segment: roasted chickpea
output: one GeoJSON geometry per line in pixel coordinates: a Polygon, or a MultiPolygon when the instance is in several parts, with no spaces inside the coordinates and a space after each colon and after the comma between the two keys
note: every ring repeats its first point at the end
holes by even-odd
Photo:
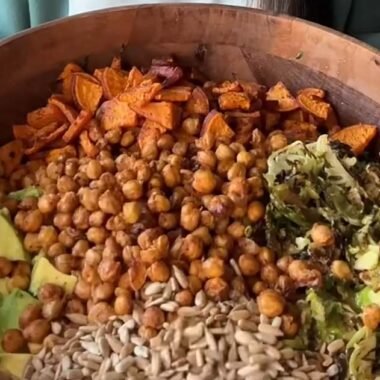
{"type": "Polygon", "coordinates": [[[224,218],[230,216],[233,210],[233,204],[231,200],[231,199],[224,195],[216,195],[211,198],[207,203],[208,203],[207,207],[210,212],[217,218],[224,218]]]}
{"type": "Polygon", "coordinates": [[[107,237],[108,237],[108,233],[106,229],[103,227],[90,227],[87,231],[86,236],[89,241],[95,244],[103,244],[107,237]]]}
{"type": "Polygon", "coordinates": [[[171,150],[174,145],[175,142],[173,136],[169,134],[162,134],[159,138],[157,142],[157,145],[160,150],[171,150]]]}
{"type": "Polygon", "coordinates": [[[322,285],[323,280],[321,272],[310,263],[306,261],[300,260],[294,260],[289,264],[288,269],[288,273],[291,279],[294,280],[296,287],[318,287],[322,285]]]}
{"type": "Polygon", "coordinates": [[[77,241],[82,237],[82,234],[78,231],[73,228],[69,227],[59,233],[58,239],[65,247],[72,248],[77,241]]]}
{"type": "Polygon", "coordinates": [[[210,211],[206,210],[202,211],[201,212],[201,222],[200,220],[201,225],[205,226],[211,230],[215,228],[215,218],[210,211]]]}
{"type": "Polygon", "coordinates": [[[8,353],[19,353],[24,351],[26,347],[26,342],[21,331],[17,329],[10,329],[5,331],[3,335],[1,345],[4,351],[8,353]]]}
{"type": "Polygon", "coordinates": [[[180,253],[182,257],[187,259],[187,260],[191,261],[195,260],[199,258],[203,255],[203,242],[201,238],[192,234],[188,234],[183,240],[180,249],[180,253]]]}
{"type": "Polygon", "coordinates": [[[225,249],[230,250],[232,249],[234,244],[233,240],[230,235],[229,235],[226,233],[218,233],[214,238],[214,242],[215,246],[220,247],[227,248],[225,249]]]}
{"type": "Polygon", "coordinates": [[[366,327],[372,330],[376,330],[378,327],[380,323],[380,307],[377,305],[371,305],[364,308],[362,316],[363,323],[366,327]]]}
{"type": "Polygon", "coordinates": [[[153,306],[146,309],[145,310],[142,317],[142,324],[147,327],[151,327],[156,329],[160,329],[165,321],[165,317],[164,313],[160,308],[156,306],[153,306]]]}
{"type": "Polygon", "coordinates": [[[200,169],[195,172],[193,177],[192,186],[194,190],[201,194],[208,194],[212,193],[215,189],[217,184],[217,180],[214,174],[208,169],[200,169]]]}
{"type": "Polygon", "coordinates": [[[212,237],[208,228],[204,226],[201,226],[192,232],[193,237],[194,236],[196,236],[200,238],[206,246],[211,245],[213,240],[213,237],[212,237]]]}
{"type": "Polygon", "coordinates": [[[13,276],[19,275],[22,276],[30,276],[31,274],[31,264],[27,262],[21,261],[17,261],[19,262],[14,263],[14,265],[12,273],[13,276]]]}
{"type": "Polygon", "coordinates": [[[170,270],[167,264],[163,261],[155,261],[148,269],[147,274],[149,278],[152,282],[166,282],[169,280],[170,276],[170,270]]]}
{"type": "Polygon", "coordinates": [[[92,297],[95,303],[99,301],[104,301],[108,300],[113,296],[115,288],[114,284],[108,282],[104,282],[97,285],[96,286],[93,291],[92,297]]]}
{"type": "Polygon", "coordinates": [[[124,132],[121,138],[120,145],[126,148],[132,145],[135,141],[135,137],[132,131],[126,130],[128,131],[124,132]]]}
{"type": "Polygon", "coordinates": [[[43,216],[41,212],[37,209],[37,210],[24,211],[20,211],[16,214],[15,219],[14,221],[17,228],[24,232],[38,232],[43,222],[43,216]]]}
{"type": "Polygon", "coordinates": [[[178,216],[176,213],[172,213],[168,212],[169,213],[163,213],[159,214],[159,217],[158,222],[159,226],[165,229],[166,230],[171,230],[177,227],[178,223],[178,216]]]}
{"type": "Polygon", "coordinates": [[[83,267],[81,272],[81,276],[83,279],[83,280],[92,285],[94,285],[100,282],[100,278],[96,267],[91,266],[86,263],[85,263],[83,267]]]}
{"type": "Polygon", "coordinates": [[[181,127],[184,132],[190,135],[194,136],[198,135],[200,131],[201,125],[199,117],[195,116],[191,116],[193,117],[188,117],[182,121],[182,123],[181,127]]]}
{"type": "Polygon", "coordinates": [[[293,261],[293,257],[292,257],[289,255],[285,256],[284,256],[278,259],[276,264],[277,266],[282,272],[287,273],[288,271],[289,266],[292,261],[293,261]]]}
{"type": "Polygon", "coordinates": [[[248,205],[248,209],[247,214],[249,220],[253,223],[255,223],[259,221],[264,218],[265,214],[265,207],[261,202],[257,201],[253,201],[248,205]]]}
{"type": "Polygon", "coordinates": [[[86,251],[89,249],[89,243],[87,240],[81,239],[77,241],[76,241],[73,247],[72,248],[72,255],[79,258],[84,258],[85,256],[86,251]]]}
{"type": "Polygon", "coordinates": [[[46,169],[46,173],[47,175],[50,179],[57,180],[63,173],[64,167],[63,163],[59,162],[51,162],[47,165],[46,169]]]}
{"type": "Polygon", "coordinates": [[[77,158],[70,158],[66,160],[64,170],[65,175],[68,176],[72,177],[78,172],[79,164],[77,158]]]}
{"type": "Polygon", "coordinates": [[[229,258],[229,251],[224,247],[210,247],[208,254],[209,257],[216,257],[225,261],[229,258]]]}
{"type": "Polygon", "coordinates": [[[30,282],[30,277],[26,275],[13,275],[10,279],[9,284],[9,288],[12,289],[16,289],[27,290],[29,286],[30,282]]]}
{"type": "Polygon", "coordinates": [[[191,275],[189,276],[188,277],[188,288],[194,296],[198,291],[200,291],[202,288],[202,284],[203,286],[201,279],[198,278],[198,277],[191,275]]]}
{"type": "Polygon", "coordinates": [[[53,299],[44,303],[42,309],[42,315],[44,319],[48,320],[52,320],[56,319],[60,317],[64,309],[64,301],[61,299],[53,299]]]}
{"type": "Polygon", "coordinates": [[[188,143],[185,141],[178,141],[176,142],[175,142],[172,148],[172,152],[177,155],[181,156],[185,156],[187,152],[188,148],[188,143]]]}
{"type": "Polygon", "coordinates": [[[325,247],[333,245],[335,243],[335,239],[334,234],[332,230],[329,226],[321,224],[315,223],[312,228],[310,232],[310,235],[312,239],[314,244],[318,247],[325,247]]]}
{"type": "Polygon", "coordinates": [[[63,289],[59,286],[51,283],[47,283],[43,285],[39,288],[38,294],[38,298],[40,302],[45,303],[51,300],[55,299],[59,299],[63,297],[64,293],[63,289]]]}
{"type": "Polygon", "coordinates": [[[13,266],[12,262],[6,258],[2,257],[0,257],[0,278],[2,278],[6,277],[12,272],[13,266]]]}
{"type": "Polygon", "coordinates": [[[265,282],[271,286],[273,286],[277,283],[279,276],[279,272],[277,267],[273,264],[269,264],[262,267],[261,270],[260,274],[261,280],[265,282]]]}
{"type": "Polygon", "coordinates": [[[57,213],[54,217],[53,221],[54,227],[55,225],[58,229],[62,230],[70,226],[72,222],[72,215],[68,213],[62,214],[64,213],[57,213]]]}
{"type": "Polygon", "coordinates": [[[192,203],[188,203],[188,204],[183,205],[181,209],[180,220],[180,224],[184,229],[188,231],[192,231],[196,229],[198,227],[200,220],[201,214],[200,209],[193,204],[192,203]]]}
{"type": "Polygon", "coordinates": [[[147,201],[147,205],[150,211],[154,213],[159,213],[168,212],[170,209],[170,202],[168,198],[164,195],[156,192],[153,192],[149,197],[147,201]]]}
{"type": "MultiPolygon", "coordinates": [[[[73,192],[77,191],[79,187],[77,181],[76,183],[75,179],[69,176],[63,176],[57,179],[57,189],[59,193],[64,194],[68,192],[74,191],[73,192]]],[[[78,179],[77,177],[74,178],[78,179]]]]}
{"type": "Polygon", "coordinates": [[[73,192],[68,192],[64,194],[63,194],[57,205],[57,208],[58,212],[65,213],[70,213],[74,211],[78,205],[79,202],[77,197],[75,193],[73,192]]]}
{"type": "Polygon", "coordinates": [[[29,304],[23,311],[20,316],[19,321],[19,325],[21,329],[23,329],[27,327],[32,321],[42,318],[42,305],[38,303],[32,303],[34,304],[29,304]]]}
{"type": "Polygon", "coordinates": [[[294,315],[290,314],[286,314],[282,315],[282,323],[281,328],[287,338],[294,338],[297,334],[299,330],[299,323],[297,319],[294,315]]]}
{"type": "Polygon", "coordinates": [[[208,280],[207,281],[204,288],[206,295],[211,299],[215,301],[223,301],[227,299],[228,298],[230,289],[227,282],[223,279],[219,277],[215,277],[208,280]]]}
{"type": "Polygon", "coordinates": [[[100,302],[95,304],[94,304],[89,308],[88,313],[88,318],[89,322],[94,323],[106,323],[109,319],[109,318],[115,314],[113,307],[106,302],[100,302]]]}
{"type": "MultiPolygon", "coordinates": [[[[94,227],[100,227],[104,225],[106,220],[106,214],[102,211],[100,209],[89,214],[88,218],[88,222],[89,226],[94,227]]],[[[86,230],[88,228],[87,226],[86,230]]]]}
{"type": "Polygon", "coordinates": [[[156,336],[158,333],[157,329],[151,328],[153,327],[140,326],[138,330],[138,335],[146,341],[148,341],[156,336]]]}
{"type": "Polygon", "coordinates": [[[99,208],[98,204],[99,200],[101,194],[99,189],[92,189],[84,187],[79,190],[79,195],[80,203],[84,206],[86,210],[91,211],[97,211],[99,208]]]}
{"type": "Polygon", "coordinates": [[[215,152],[215,154],[217,158],[219,161],[230,160],[234,161],[235,159],[236,154],[228,145],[221,143],[220,143],[217,148],[215,152]]]}
{"type": "Polygon", "coordinates": [[[251,142],[253,147],[256,148],[260,148],[264,146],[265,141],[265,137],[263,133],[257,128],[255,128],[252,133],[252,138],[251,142]]]}
{"type": "Polygon", "coordinates": [[[98,268],[98,272],[100,279],[104,282],[109,282],[113,283],[119,280],[121,269],[120,263],[108,258],[103,258],[99,264],[98,268]]]}
{"type": "Polygon", "coordinates": [[[280,292],[282,294],[286,296],[290,295],[294,290],[294,284],[290,277],[286,275],[280,275],[274,288],[280,292]]]}
{"type": "Polygon", "coordinates": [[[285,307],[285,300],[281,294],[274,290],[270,289],[266,289],[261,292],[257,298],[257,302],[260,313],[270,318],[274,318],[274,317],[282,315],[284,311],[285,307]]]}
{"type": "Polygon", "coordinates": [[[92,180],[95,180],[99,178],[103,172],[103,169],[99,161],[92,159],[87,163],[86,172],[87,177],[92,180]]]}
{"type": "Polygon", "coordinates": [[[175,295],[175,301],[181,306],[189,306],[193,305],[194,299],[193,293],[189,290],[186,289],[179,292],[175,295]]]}
{"type": "Polygon", "coordinates": [[[243,254],[239,257],[238,264],[240,269],[243,275],[248,276],[255,276],[260,270],[260,264],[256,257],[250,254],[243,254]]]}
{"type": "Polygon", "coordinates": [[[54,244],[57,242],[58,238],[58,234],[54,226],[42,226],[38,234],[38,241],[41,247],[46,251],[54,244]]]}
{"type": "Polygon", "coordinates": [[[62,243],[58,242],[56,242],[48,248],[47,255],[48,257],[53,258],[63,254],[66,252],[66,248],[62,243]]]}
{"type": "Polygon", "coordinates": [[[225,271],[225,266],[223,260],[217,257],[208,257],[202,264],[202,273],[206,278],[210,278],[221,277],[224,275],[225,271]]]}
{"type": "Polygon", "coordinates": [[[237,162],[244,165],[247,169],[251,168],[253,166],[255,162],[255,156],[250,152],[244,151],[242,151],[238,153],[236,159],[237,162]]]}
{"type": "Polygon", "coordinates": [[[65,253],[54,258],[54,264],[56,268],[56,269],[63,273],[68,274],[70,274],[75,264],[74,265],[74,260],[75,258],[70,254],[65,253]]]}
{"type": "Polygon", "coordinates": [[[142,183],[146,183],[150,179],[152,175],[152,171],[147,162],[142,161],[141,163],[136,163],[137,177],[136,179],[142,183]]]}
{"type": "Polygon", "coordinates": [[[350,267],[346,261],[340,260],[334,260],[331,265],[331,272],[334,276],[340,280],[345,281],[349,281],[353,279],[353,275],[351,270],[350,267]]]}
{"type": "Polygon", "coordinates": [[[99,205],[100,210],[107,214],[115,215],[122,211],[122,202],[119,196],[114,192],[110,190],[106,190],[99,198],[98,207],[99,205]]]}
{"type": "Polygon", "coordinates": [[[114,306],[115,314],[118,315],[129,315],[132,313],[133,309],[133,302],[131,296],[126,293],[127,294],[122,294],[117,296],[114,302],[114,306]]]}
{"type": "Polygon", "coordinates": [[[241,177],[235,177],[237,178],[233,178],[230,182],[226,184],[226,194],[232,201],[235,205],[240,206],[245,205],[248,199],[249,191],[249,186],[247,180],[241,177]]]}
{"type": "Polygon", "coordinates": [[[176,165],[166,164],[162,170],[162,175],[166,186],[170,188],[173,188],[181,184],[181,176],[180,172],[179,167],[175,166],[176,165]]]}
{"type": "Polygon", "coordinates": [[[123,204],[123,218],[125,223],[130,224],[134,224],[138,222],[140,220],[142,212],[142,204],[139,202],[134,201],[130,202],[127,202],[123,204]]]}
{"type": "Polygon", "coordinates": [[[259,260],[261,264],[265,266],[266,265],[271,264],[275,262],[275,257],[274,252],[270,249],[266,247],[262,247],[260,250],[258,257],[259,260]]]}
{"type": "Polygon", "coordinates": [[[245,233],[245,228],[244,224],[238,221],[236,221],[232,223],[227,227],[227,233],[235,239],[238,239],[244,237],[245,233]]]}
{"type": "Polygon", "coordinates": [[[104,170],[104,171],[112,173],[115,171],[116,167],[115,162],[110,151],[102,150],[99,154],[98,159],[104,170]]]}
{"type": "Polygon", "coordinates": [[[83,314],[85,313],[85,309],[83,303],[78,299],[72,299],[68,301],[65,308],[65,314],[74,313],[83,314]]]}
{"type": "Polygon", "coordinates": [[[82,300],[86,300],[90,299],[91,295],[91,285],[87,282],[82,279],[83,278],[78,278],[78,280],[76,284],[74,289],[74,293],[78,298],[82,300]]]}
{"type": "Polygon", "coordinates": [[[204,168],[215,169],[217,163],[217,159],[214,152],[210,151],[198,151],[197,156],[197,161],[200,166],[204,168]]]}
{"type": "Polygon", "coordinates": [[[49,214],[54,212],[56,208],[59,199],[57,195],[55,194],[43,194],[38,200],[37,206],[38,206],[39,211],[43,214],[49,214]]]}
{"type": "Polygon", "coordinates": [[[262,281],[257,281],[253,284],[252,289],[252,290],[255,295],[259,295],[262,291],[268,288],[267,284],[266,284],[262,281]]]}
{"type": "Polygon", "coordinates": [[[266,143],[268,152],[270,153],[278,150],[283,148],[288,145],[287,137],[285,135],[282,131],[273,131],[268,137],[266,143]]]}
{"type": "Polygon", "coordinates": [[[243,164],[235,162],[231,167],[230,167],[227,173],[227,179],[230,180],[237,177],[241,177],[245,178],[246,176],[246,168],[243,164]]]}

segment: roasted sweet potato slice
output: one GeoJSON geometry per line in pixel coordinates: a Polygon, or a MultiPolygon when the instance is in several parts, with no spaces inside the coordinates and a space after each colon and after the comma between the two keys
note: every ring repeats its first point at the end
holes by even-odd
{"type": "Polygon", "coordinates": [[[72,123],[63,136],[62,139],[64,142],[69,143],[76,139],[81,133],[81,132],[87,128],[90,121],[92,117],[92,113],[91,112],[86,110],[82,110],[79,114],[78,116],[73,123],[72,123]]]}
{"type": "Polygon", "coordinates": [[[88,131],[86,130],[85,130],[80,133],[79,140],[80,145],[86,155],[87,156],[92,158],[96,157],[99,152],[99,148],[90,140],[88,131]]]}
{"type": "Polygon", "coordinates": [[[98,68],[94,70],[93,76],[101,83],[102,83],[103,74],[105,70],[105,68],[98,68]]]}
{"type": "Polygon", "coordinates": [[[295,110],[299,107],[296,100],[282,82],[278,82],[278,83],[269,89],[266,95],[266,101],[277,101],[277,105],[276,110],[280,112],[287,112],[295,110]]]}
{"type": "Polygon", "coordinates": [[[299,140],[305,142],[310,142],[315,141],[318,137],[317,127],[310,123],[300,121],[292,120],[286,120],[283,124],[283,130],[286,137],[287,137],[289,142],[291,142],[299,140]]]}
{"type": "Polygon", "coordinates": [[[160,90],[154,99],[157,100],[173,102],[185,102],[189,100],[191,96],[192,88],[187,86],[175,86],[177,87],[173,87],[165,89],[160,90]]]}
{"type": "Polygon", "coordinates": [[[127,78],[121,70],[117,70],[110,67],[106,67],[103,72],[101,77],[101,81],[103,88],[104,97],[107,99],[111,99],[117,96],[123,92],[125,88],[127,82],[127,78]]]}
{"type": "Polygon", "coordinates": [[[64,134],[68,127],[68,125],[64,124],[58,127],[57,128],[57,123],[52,123],[51,126],[47,126],[37,132],[40,134],[36,138],[32,147],[25,149],[25,155],[31,155],[37,153],[50,144],[58,139],[64,134]],[[44,130],[47,132],[43,134],[41,132],[44,130]]]}
{"type": "Polygon", "coordinates": [[[145,82],[133,88],[127,89],[117,97],[122,102],[124,102],[130,106],[142,106],[149,102],[157,95],[162,88],[161,83],[149,83],[145,82]]]}
{"type": "Polygon", "coordinates": [[[327,120],[332,108],[330,104],[324,101],[319,97],[312,95],[308,95],[305,93],[300,93],[297,97],[297,101],[302,109],[316,117],[323,120],[327,120]]]}
{"type": "Polygon", "coordinates": [[[12,127],[13,135],[16,140],[29,140],[29,141],[33,139],[36,132],[36,130],[30,126],[26,124],[22,124],[24,125],[13,125],[12,127]]]}
{"type": "Polygon", "coordinates": [[[73,158],[77,156],[76,148],[72,145],[67,145],[61,148],[59,148],[53,149],[48,152],[47,153],[45,158],[46,162],[50,163],[51,162],[57,161],[63,158],[67,159],[69,158],[73,158]]]}
{"type": "Polygon", "coordinates": [[[138,120],[137,113],[130,108],[127,103],[119,101],[116,97],[114,99],[104,102],[99,109],[96,116],[100,123],[101,127],[105,130],[109,130],[115,128],[132,128],[138,126],[138,120]]]}
{"type": "Polygon", "coordinates": [[[197,141],[197,145],[202,148],[207,150],[212,148],[217,140],[227,144],[231,142],[231,140],[235,134],[233,130],[228,126],[221,113],[213,109],[206,117],[203,123],[201,133],[201,138],[197,141]]]}
{"type": "Polygon", "coordinates": [[[342,129],[334,134],[330,138],[334,141],[338,141],[347,145],[351,147],[352,152],[356,155],[362,154],[371,142],[375,137],[378,132],[377,129],[378,129],[375,125],[365,124],[357,124],[342,129]]]}
{"type": "Polygon", "coordinates": [[[143,81],[144,77],[144,76],[141,72],[137,67],[132,67],[132,68],[129,72],[126,84],[126,88],[129,88],[134,87],[138,85],[143,81]]]}
{"type": "Polygon", "coordinates": [[[143,125],[139,132],[138,138],[137,139],[139,147],[141,151],[141,157],[148,159],[155,159],[158,154],[157,142],[162,132],[159,128],[161,127],[154,122],[146,120],[143,125]]]}
{"type": "Polygon", "coordinates": [[[88,111],[93,114],[95,113],[101,98],[103,94],[103,90],[98,80],[94,77],[88,74],[82,73],[73,74],[72,88],[73,98],[75,103],[79,108],[83,110],[88,111]]]}
{"type": "Polygon", "coordinates": [[[248,111],[250,108],[250,99],[248,95],[246,93],[242,92],[226,92],[228,93],[224,93],[219,96],[218,101],[220,109],[225,111],[230,110],[236,110],[240,109],[241,110],[248,111]]]}
{"type": "Polygon", "coordinates": [[[24,153],[23,143],[19,140],[14,140],[0,147],[0,162],[4,168],[5,175],[10,175],[20,164],[23,157],[24,153]]]}
{"type": "Polygon", "coordinates": [[[62,85],[62,94],[64,95],[65,99],[65,100],[70,102],[73,100],[72,95],[72,84],[73,74],[79,72],[83,72],[82,68],[78,65],[74,63],[68,63],[64,68],[60,75],[58,76],[58,80],[60,80],[62,85]]]}
{"type": "Polygon", "coordinates": [[[255,99],[260,98],[266,94],[267,89],[265,86],[258,84],[254,82],[246,81],[239,81],[239,83],[242,89],[251,99],[255,99]]]}
{"type": "Polygon", "coordinates": [[[212,89],[212,93],[218,95],[224,94],[230,92],[240,92],[242,89],[239,82],[237,81],[224,81],[223,83],[218,86],[214,86],[212,89]]]}
{"type": "Polygon", "coordinates": [[[322,99],[325,98],[326,94],[324,90],[319,88],[305,88],[298,91],[297,95],[303,94],[307,96],[315,96],[322,99]]]}
{"type": "Polygon", "coordinates": [[[32,127],[38,129],[43,127],[53,122],[56,122],[60,124],[66,122],[66,118],[59,108],[53,104],[47,104],[46,106],[37,109],[27,114],[27,123],[32,127]]]}
{"type": "Polygon", "coordinates": [[[190,114],[200,114],[207,115],[209,112],[210,107],[209,105],[209,101],[207,96],[203,89],[199,87],[195,87],[192,92],[190,99],[187,101],[186,106],[186,112],[190,114]]]}
{"type": "Polygon", "coordinates": [[[154,102],[141,106],[136,106],[134,105],[130,107],[139,115],[147,119],[155,122],[159,124],[165,128],[170,130],[175,128],[179,124],[181,113],[181,108],[173,103],[167,102],[154,102]]]}
{"type": "Polygon", "coordinates": [[[77,116],[78,116],[78,112],[72,107],[66,104],[63,99],[60,96],[54,95],[48,99],[48,103],[51,104],[55,105],[62,113],[66,118],[69,123],[73,123],[77,116]]]}

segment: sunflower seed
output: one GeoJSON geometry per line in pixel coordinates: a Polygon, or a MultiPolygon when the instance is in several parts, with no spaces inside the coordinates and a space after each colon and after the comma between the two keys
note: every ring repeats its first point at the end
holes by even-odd
{"type": "Polygon", "coordinates": [[[109,334],[106,334],[105,337],[109,346],[110,346],[111,350],[116,353],[119,354],[123,346],[121,342],[115,337],[109,334]]]}
{"type": "Polygon", "coordinates": [[[147,285],[144,291],[144,294],[147,296],[151,296],[162,292],[165,288],[166,284],[157,282],[154,282],[147,285]]]}
{"type": "Polygon", "coordinates": [[[88,342],[85,341],[81,342],[82,349],[83,348],[91,353],[98,355],[100,354],[100,351],[96,343],[94,342],[88,342]]]}
{"type": "Polygon", "coordinates": [[[239,330],[237,330],[234,335],[236,342],[242,345],[247,345],[252,342],[254,338],[253,337],[251,333],[245,331],[239,330]]]}
{"type": "Polygon", "coordinates": [[[178,309],[179,305],[175,302],[174,301],[170,301],[165,303],[164,303],[160,305],[160,308],[165,311],[168,312],[174,312],[178,309]]]}
{"type": "Polygon", "coordinates": [[[345,345],[343,340],[342,339],[338,339],[332,342],[327,346],[327,350],[330,354],[334,354],[340,351],[344,348],[345,345]]]}
{"type": "Polygon", "coordinates": [[[279,329],[268,324],[264,324],[260,323],[258,327],[258,331],[263,334],[265,334],[277,337],[283,336],[283,332],[279,329]]]}

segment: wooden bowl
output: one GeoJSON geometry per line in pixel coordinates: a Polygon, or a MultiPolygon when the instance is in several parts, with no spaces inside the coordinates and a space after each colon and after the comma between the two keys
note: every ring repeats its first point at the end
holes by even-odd
{"type": "Polygon", "coordinates": [[[11,138],[11,124],[24,122],[24,116],[26,112],[45,103],[54,86],[57,75],[67,61],[77,60],[90,70],[108,64],[111,58],[123,46],[127,62],[139,65],[147,65],[153,57],[175,54],[182,61],[196,65],[210,77],[216,79],[234,78],[253,79],[263,84],[270,85],[281,79],[292,91],[302,87],[317,86],[326,89],[335,106],[344,125],[358,121],[380,124],[380,55],[378,51],[339,33],[292,17],[278,16],[257,10],[222,6],[173,4],[115,8],[75,16],[46,24],[38,28],[27,31],[0,43],[0,143],[11,138]]]}

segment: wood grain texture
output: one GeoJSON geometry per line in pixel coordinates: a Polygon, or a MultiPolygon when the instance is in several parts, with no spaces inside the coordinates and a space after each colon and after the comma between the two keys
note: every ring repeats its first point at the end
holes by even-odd
{"type": "Polygon", "coordinates": [[[232,7],[203,5],[182,5],[160,5],[117,8],[84,14],[53,22],[23,33],[0,43],[0,140],[4,141],[10,137],[10,127],[12,123],[22,122],[25,112],[44,103],[55,82],[55,78],[67,61],[87,62],[89,68],[104,66],[122,45],[126,46],[125,53],[130,63],[148,65],[150,57],[174,53],[184,62],[197,65],[210,76],[217,79],[236,76],[246,79],[256,79],[265,84],[281,79],[294,90],[304,86],[316,85],[326,88],[346,123],[361,121],[380,124],[380,53],[362,43],[333,31],[290,17],[280,17],[262,11],[232,7]],[[194,54],[200,44],[204,44],[207,51],[204,62],[197,61],[194,54]]]}

